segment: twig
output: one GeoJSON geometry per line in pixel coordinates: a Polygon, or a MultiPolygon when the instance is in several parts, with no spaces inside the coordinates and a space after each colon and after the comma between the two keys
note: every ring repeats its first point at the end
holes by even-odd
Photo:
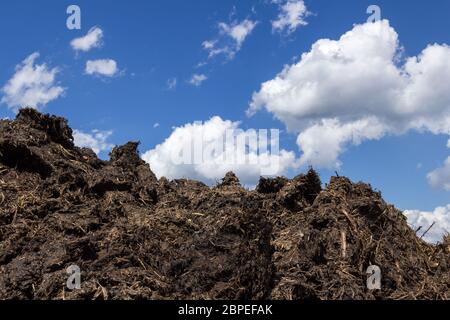
{"type": "Polygon", "coordinates": [[[345,231],[341,231],[341,237],[342,253],[342,258],[346,258],[347,246],[346,238],[346,234],[345,231]]]}
{"type": "Polygon", "coordinates": [[[420,239],[422,239],[432,228],[435,224],[437,222],[433,222],[429,228],[423,233],[420,239]]]}

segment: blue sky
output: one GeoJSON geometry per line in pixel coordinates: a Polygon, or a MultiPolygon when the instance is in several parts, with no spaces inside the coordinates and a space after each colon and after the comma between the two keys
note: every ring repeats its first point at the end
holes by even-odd
{"type": "MultiPolygon", "coordinates": [[[[336,1],[308,0],[304,2],[309,13],[303,17],[308,25],[300,25],[293,30],[274,30],[272,23],[277,19],[285,0],[273,3],[269,0],[251,1],[211,0],[180,1],[64,1],[17,1],[0,2],[0,31],[3,45],[0,54],[0,86],[5,86],[17,70],[16,66],[36,51],[41,54],[33,63],[46,64],[47,69],[58,68],[53,85],[64,88],[63,94],[39,107],[42,111],[67,117],[72,127],[87,134],[95,134],[91,131],[112,132],[107,138],[108,144],[122,144],[130,140],[141,140],[141,152],[153,149],[173,133],[174,128],[196,121],[206,121],[217,115],[224,120],[239,121],[242,128],[281,128],[281,147],[294,153],[298,159],[303,153],[295,141],[301,129],[288,132],[286,124],[277,114],[264,107],[252,116],[246,114],[254,92],[260,91],[263,83],[275,78],[286,65],[292,65],[299,61],[301,54],[310,51],[313,44],[320,39],[338,39],[357,24],[364,24],[369,16],[366,12],[368,5],[375,4],[381,8],[381,15],[398,34],[404,57],[418,56],[429,44],[450,44],[449,0],[434,0],[427,3],[403,0],[378,2],[355,0],[336,1]],[[235,40],[223,34],[218,24],[222,22],[231,27],[246,20],[256,23],[231,57],[222,54],[208,59],[208,51],[201,47],[204,41],[217,40],[216,46],[236,45],[235,40]],[[85,52],[76,50],[70,45],[73,39],[85,36],[95,26],[103,31],[102,44],[85,52]],[[114,76],[86,73],[86,62],[112,58],[117,64],[114,76]],[[68,30],[66,26],[66,9],[71,3],[81,7],[81,30],[68,30]],[[197,86],[189,83],[194,73],[208,78],[197,86]],[[173,89],[167,84],[172,81],[173,89]]],[[[449,154],[447,133],[409,130],[398,135],[390,131],[378,139],[366,139],[359,145],[348,143],[338,157],[342,166],[318,168],[325,183],[335,171],[354,180],[368,182],[381,191],[387,200],[402,209],[413,209],[430,212],[449,203],[449,191],[431,186],[427,174],[442,167],[449,154]]],[[[4,102],[0,106],[0,117],[14,117],[15,109],[4,102]]],[[[299,168],[286,170],[286,175],[292,176],[306,168],[305,164],[299,168]]],[[[107,158],[108,148],[100,151],[100,157],[107,158]]]]}

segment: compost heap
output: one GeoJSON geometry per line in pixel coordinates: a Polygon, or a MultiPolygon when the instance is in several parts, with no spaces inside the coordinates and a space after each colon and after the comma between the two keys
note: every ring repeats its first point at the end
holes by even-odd
{"type": "Polygon", "coordinates": [[[261,179],[256,189],[251,191],[242,187],[234,174],[229,172],[220,184],[210,187],[198,181],[157,179],[149,167],[139,156],[136,142],[114,148],[108,161],[99,160],[92,150],[74,147],[72,132],[65,119],[42,114],[32,109],[22,109],[14,121],[2,120],[0,126],[0,299],[450,299],[450,237],[446,237],[440,245],[426,244],[408,225],[402,212],[384,202],[380,194],[364,183],[353,183],[345,177],[333,177],[323,190],[318,175],[312,170],[293,178],[261,179]],[[368,290],[366,269],[371,265],[380,266],[382,273],[381,290],[368,290]],[[77,265],[81,271],[81,289],[70,290],[65,286],[68,278],[67,267],[77,265]]]}

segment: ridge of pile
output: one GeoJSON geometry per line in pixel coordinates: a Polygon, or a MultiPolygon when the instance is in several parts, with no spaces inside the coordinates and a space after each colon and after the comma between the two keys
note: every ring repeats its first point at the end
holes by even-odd
{"type": "Polygon", "coordinates": [[[387,203],[366,183],[353,183],[345,177],[333,177],[323,190],[317,172],[311,170],[294,178],[262,178],[255,190],[245,190],[233,173],[229,172],[220,184],[210,187],[200,182],[183,179],[169,181],[164,178],[158,180],[149,167],[139,156],[137,141],[112,149],[109,161],[99,160],[92,150],[76,147],[67,120],[28,109],[21,109],[15,120],[0,120],[0,299],[450,299],[450,237],[444,238],[441,244],[431,245],[420,239],[408,225],[402,212],[387,203]],[[369,290],[366,284],[368,267],[373,264],[380,267],[382,273],[381,290],[369,290]],[[76,264],[81,270],[81,290],[66,289],[67,268],[76,264]]]}

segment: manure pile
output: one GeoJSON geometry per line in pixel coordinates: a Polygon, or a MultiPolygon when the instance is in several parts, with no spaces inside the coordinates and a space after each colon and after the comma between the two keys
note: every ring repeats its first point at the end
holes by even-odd
{"type": "Polygon", "coordinates": [[[313,170],[292,179],[280,178],[262,179],[255,190],[249,191],[242,187],[234,174],[229,172],[220,184],[211,188],[198,181],[157,179],[147,164],[140,159],[137,149],[138,143],[132,142],[112,150],[109,161],[101,161],[91,150],[74,147],[72,132],[65,119],[42,114],[32,109],[22,109],[14,121],[0,120],[0,299],[450,299],[450,237],[446,237],[440,245],[430,245],[421,240],[408,225],[401,211],[388,204],[366,183],[353,183],[345,177],[335,177],[322,189],[320,179],[313,170]],[[371,264],[381,268],[381,290],[368,290],[366,270],[371,264]],[[74,265],[81,269],[81,289],[70,290],[65,286],[68,278],[67,268],[74,265]]]}

